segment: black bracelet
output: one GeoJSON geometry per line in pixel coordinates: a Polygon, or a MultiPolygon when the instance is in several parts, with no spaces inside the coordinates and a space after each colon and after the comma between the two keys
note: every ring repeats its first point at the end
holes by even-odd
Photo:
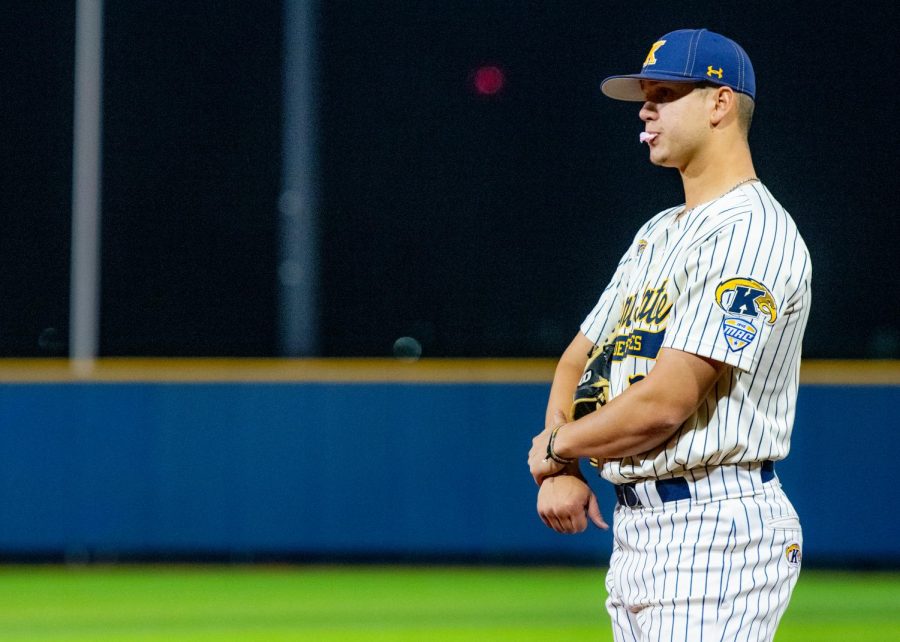
{"type": "Polygon", "coordinates": [[[548,441],[547,450],[547,455],[545,459],[549,459],[561,465],[566,465],[575,461],[575,458],[570,459],[564,458],[556,454],[554,450],[554,445],[557,434],[561,427],[566,423],[562,423],[553,428],[548,441]]]}

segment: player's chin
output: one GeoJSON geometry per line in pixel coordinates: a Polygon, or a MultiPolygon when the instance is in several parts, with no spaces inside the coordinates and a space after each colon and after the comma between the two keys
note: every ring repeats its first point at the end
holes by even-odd
{"type": "Polygon", "coordinates": [[[670,167],[675,165],[670,158],[665,152],[665,151],[659,148],[651,148],[649,156],[649,159],[652,164],[662,167],[670,167]]]}

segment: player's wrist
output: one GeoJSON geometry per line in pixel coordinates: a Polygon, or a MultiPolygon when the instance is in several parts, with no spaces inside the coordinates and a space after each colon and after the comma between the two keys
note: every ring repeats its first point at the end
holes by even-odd
{"type": "Polygon", "coordinates": [[[575,446],[572,438],[574,429],[569,422],[558,432],[557,437],[554,443],[554,449],[556,454],[563,458],[570,459],[574,461],[578,461],[579,455],[575,450],[575,446]]]}
{"type": "Polygon", "coordinates": [[[568,456],[566,452],[561,452],[559,447],[558,440],[561,429],[568,424],[564,422],[558,424],[551,430],[547,445],[547,458],[559,464],[566,466],[575,462],[577,458],[568,456]]]}

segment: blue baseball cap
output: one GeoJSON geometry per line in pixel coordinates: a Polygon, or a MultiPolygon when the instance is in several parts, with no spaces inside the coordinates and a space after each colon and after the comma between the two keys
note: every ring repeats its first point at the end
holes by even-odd
{"type": "Polygon", "coordinates": [[[754,71],[747,53],[734,41],[719,34],[703,29],[684,29],[671,32],[658,39],[651,47],[643,63],[641,72],[636,74],[611,76],[602,82],[601,89],[606,96],[619,100],[644,102],[645,98],[640,86],[640,80],[680,82],[706,82],[722,86],[727,86],[738,92],[748,95],[755,100],[756,87],[754,71]]]}

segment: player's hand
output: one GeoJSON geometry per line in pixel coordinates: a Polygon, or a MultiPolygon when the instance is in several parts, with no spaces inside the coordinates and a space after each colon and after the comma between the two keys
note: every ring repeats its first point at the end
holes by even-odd
{"type": "Polygon", "coordinates": [[[545,429],[533,438],[532,446],[529,452],[528,459],[528,464],[532,475],[537,485],[541,485],[542,481],[548,477],[562,471],[565,465],[554,461],[547,457],[547,450],[551,429],[545,429]]]}
{"type": "Polygon", "coordinates": [[[605,530],[609,528],[600,511],[596,497],[582,477],[570,474],[563,474],[544,479],[538,494],[537,511],[543,522],[550,528],[557,532],[571,534],[582,532],[587,528],[589,518],[598,527],[605,530]]]}
{"type": "Polygon", "coordinates": [[[565,466],[547,458],[547,446],[553,427],[567,422],[567,417],[561,411],[557,411],[543,431],[533,438],[532,446],[529,452],[528,461],[530,471],[537,485],[540,485],[544,478],[562,471],[565,466]]]}

